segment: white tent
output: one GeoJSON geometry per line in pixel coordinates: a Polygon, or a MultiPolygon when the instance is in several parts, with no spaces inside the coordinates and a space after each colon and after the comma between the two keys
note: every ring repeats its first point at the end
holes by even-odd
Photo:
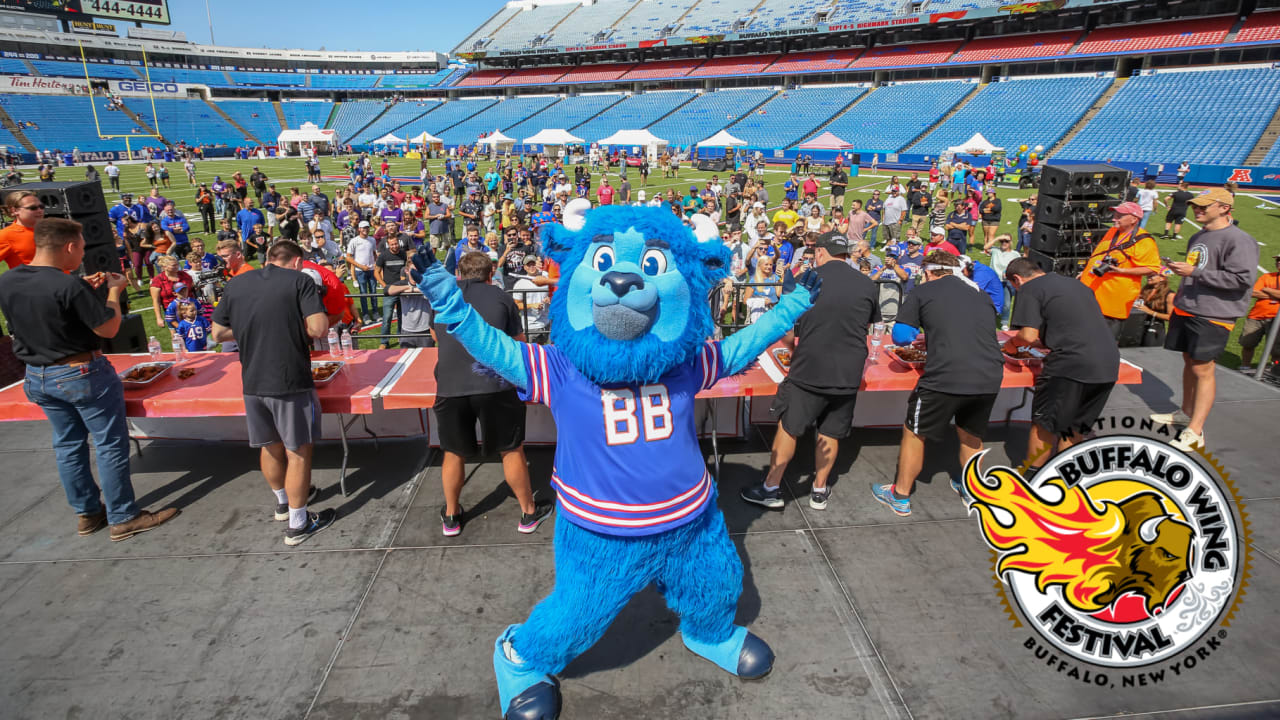
{"type": "Polygon", "coordinates": [[[534,135],[523,139],[522,143],[526,145],[547,145],[560,146],[572,144],[582,144],[585,140],[575,136],[563,129],[543,129],[534,135]]]}
{"type": "Polygon", "coordinates": [[[315,123],[305,122],[301,127],[294,129],[284,129],[277,138],[277,144],[283,154],[288,154],[295,148],[291,147],[296,144],[299,154],[304,145],[313,146],[324,144],[334,145],[340,142],[340,138],[336,135],[336,131],[331,129],[321,129],[315,123]]]}
{"type": "Polygon", "coordinates": [[[1004,150],[1004,148],[992,145],[981,133],[975,133],[969,140],[962,144],[948,148],[948,152],[956,154],[977,155],[989,155],[994,151],[1004,150]]]}
{"type": "Polygon", "coordinates": [[[516,140],[503,134],[500,130],[495,130],[494,132],[485,137],[478,140],[478,144],[495,147],[495,149],[499,146],[513,146],[516,140]]]}
{"type": "Polygon", "coordinates": [[[401,144],[405,144],[406,140],[398,137],[391,133],[389,133],[377,139],[373,140],[371,144],[386,145],[401,144]]]}
{"type": "Polygon", "coordinates": [[[407,141],[410,143],[420,145],[428,145],[440,143],[444,143],[441,139],[434,136],[425,131],[407,141]]]}
{"type": "Polygon", "coordinates": [[[597,141],[599,146],[614,146],[634,148],[642,148],[652,161],[656,161],[660,152],[667,147],[668,141],[655,136],[647,130],[619,130],[612,135],[597,141]]]}
{"type": "Polygon", "coordinates": [[[746,142],[733,136],[726,130],[722,130],[711,137],[698,143],[697,147],[727,147],[746,146],[746,142]]]}

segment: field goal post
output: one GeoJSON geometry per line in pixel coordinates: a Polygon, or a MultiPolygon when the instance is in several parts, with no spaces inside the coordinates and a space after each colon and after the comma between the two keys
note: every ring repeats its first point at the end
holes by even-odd
{"type": "Polygon", "coordinates": [[[152,126],[155,132],[151,134],[107,134],[102,131],[96,107],[95,96],[93,88],[93,82],[90,76],[85,53],[82,42],[77,40],[89,95],[88,96],[96,130],[100,139],[124,139],[126,147],[126,159],[133,159],[130,139],[135,138],[149,138],[161,140],[158,114],[155,107],[154,98],[145,47],[141,50],[148,98],[151,108],[152,126]]]}

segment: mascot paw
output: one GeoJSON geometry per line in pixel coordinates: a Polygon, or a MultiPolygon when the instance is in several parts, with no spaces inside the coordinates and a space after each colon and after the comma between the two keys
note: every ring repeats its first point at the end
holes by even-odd
{"type": "Polygon", "coordinates": [[[515,651],[511,644],[511,640],[519,625],[512,625],[496,640],[493,661],[504,720],[553,720],[559,716],[561,705],[561,697],[557,681],[549,675],[530,669],[515,651]]]}
{"type": "Polygon", "coordinates": [[[455,278],[436,259],[432,251],[423,251],[415,254],[411,260],[413,266],[410,272],[411,277],[436,312],[436,322],[450,324],[459,322],[465,317],[466,305],[455,278]]]}
{"type": "Polygon", "coordinates": [[[728,639],[718,644],[709,644],[692,639],[686,634],[681,634],[686,647],[696,654],[719,666],[723,669],[743,679],[752,680],[763,678],[772,670],[774,655],[770,647],[761,639],[748,631],[745,627],[735,626],[734,631],[728,639]]]}
{"type": "Polygon", "coordinates": [[[800,288],[807,292],[811,303],[815,301],[819,294],[822,281],[818,274],[813,270],[806,270],[797,279],[789,269],[784,272],[782,290],[783,294],[789,294],[800,288]]]}

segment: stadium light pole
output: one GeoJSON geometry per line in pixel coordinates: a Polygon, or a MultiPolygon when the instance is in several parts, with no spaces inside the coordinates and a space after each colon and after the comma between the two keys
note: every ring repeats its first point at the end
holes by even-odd
{"type": "Polygon", "coordinates": [[[214,34],[209,0],[205,0],[206,12],[210,35],[210,45],[216,45],[216,41],[214,39],[214,34]]]}

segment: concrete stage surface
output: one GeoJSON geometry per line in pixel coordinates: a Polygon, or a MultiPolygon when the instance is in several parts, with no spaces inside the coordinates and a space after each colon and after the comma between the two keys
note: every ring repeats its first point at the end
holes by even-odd
{"type": "MultiPolygon", "coordinates": [[[[318,508],[337,507],[339,522],[295,550],[286,548],[254,452],[240,445],[152,442],[133,458],[134,483],[143,507],[179,506],[184,513],[168,525],[122,543],[109,543],[106,531],[80,539],[57,478],[46,423],[0,424],[0,718],[246,718],[495,718],[500,715],[491,667],[493,640],[506,624],[522,621],[554,583],[550,524],[529,537],[515,533],[519,512],[493,460],[468,466],[467,523],[460,538],[441,537],[439,455],[428,458],[423,441],[355,443],[348,499],[337,493],[339,446],[317,450],[318,508]]],[[[685,650],[662,598],[652,588],[635,597],[601,641],[564,672],[565,719],[818,718],[1280,718],[1280,479],[1277,473],[1280,390],[1219,369],[1218,400],[1207,429],[1209,447],[1231,473],[1252,522],[1253,568],[1246,595],[1219,648],[1193,669],[1143,687],[1100,688],[1067,678],[1023,646],[1034,630],[1014,627],[995,593],[991,552],[945,479],[956,448],[932,453],[907,519],[872,501],[868,485],[889,480],[896,464],[897,431],[857,432],[841,449],[831,504],[824,512],[808,508],[812,442],[805,441],[785,483],[791,498],[781,513],[749,507],[736,497],[740,487],[761,478],[772,428],[724,445],[719,502],[747,569],[738,615],[778,653],[774,672],[762,682],[743,683],[685,650]]],[[[1116,388],[1107,412],[1119,416],[1171,410],[1181,359],[1161,349],[1124,352],[1147,371],[1143,385],[1116,388]]],[[[992,430],[993,460],[1023,459],[1026,426],[992,430]]],[[[530,449],[535,489],[549,497],[550,449],[530,449]]]]}

